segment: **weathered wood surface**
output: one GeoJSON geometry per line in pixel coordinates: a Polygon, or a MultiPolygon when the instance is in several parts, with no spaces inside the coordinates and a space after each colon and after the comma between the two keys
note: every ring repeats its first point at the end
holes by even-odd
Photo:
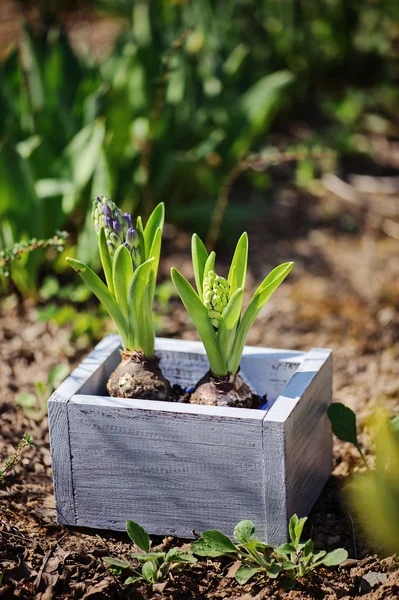
{"type": "MultiPolygon", "coordinates": [[[[255,391],[268,394],[271,408],[267,411],[248,409],[222,408],[162,402],[111,398],[104,395],[106,379],[119,360],[119,337],[110,335],[78,368],[49,401],[53,468],[59,522],[122,531],[128,518],[138,521],[151,533],[190,537],[206,528],[218,528],[230,535],[239,519],[250,518],[255,522],[259,537],[273,543],[285,542],[288,518],[294,511],[304,515],[315,500],[331,469],[331,433],[328,429],[325,412],[331,397],[331,351],[316,350],[304,353],[247,347],[243,356],[242,373],[255,391]]],[[[174,383],[186,386],[193,385],[209,368],[201,342],[158,339],[156,346],[165,375],[174,383]]]]}
{"type": "Polygon", "coordinates": [[[94,350],[89,355],[58,388],[52,395],[48,402],[48,410],[50,441],[53,470],[53,478],[56,501],[58,523],[63,524],[76,524],[75,504],[71,464],[71,448],[69,436],[69,424],[67,406],[71,398],[81,390],[85,383],[88,393],[101,393],[104,382],[104,371],[112,370],[110,363],[110,357],[112,362],[115,351],[120,345],[119,336],[108,336],[98,344],[94,350]]]}
{"type": "Polygon", "coordinates": [[[332,351],[325,349],[312,349],[305,356],[283,392],[277,399],[264,418],[265,485],[267,513],[266,518],[267,527],[266,536],[269,543],[280,543],[288,537],[287,525],[290,518],[295,512],[301,517],[308,514],[330,474],[332,465],[332,436],[326,412],[332,398],[332,351]]]}

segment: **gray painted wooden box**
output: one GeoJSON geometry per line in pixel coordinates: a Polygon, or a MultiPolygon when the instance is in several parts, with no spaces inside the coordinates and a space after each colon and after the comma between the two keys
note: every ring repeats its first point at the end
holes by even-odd
{"type": "MultiPolygon", "coordinates": [[[[279,544],[286,540],[288,520],[293,513],[303,516],[308,513],[330,474],[332,463],[332,438],[326,411],[332,397],[332,352],[327,349],[313,349],[306,353],[246,346],[241,365],[241,373],[254,390],[261,395],[267,393],[269,410],[209,407],[178,403],[110,398],[105,391],[106,380],[119,361],[119,336],[107,336],[56,391],[49,400],[49,425],[58,522],[64,524],[124,531],[126,519],[133,519],[143,525],[150,533],[190,538],[205,529],[216,528],[231,536],[235,524],[244,518],[254,520],[259,538],[267,542],[279,544]]],[[[156,348],[164,373],[172,382],[187,386],[193,385],[208,370],[208,362],[201,343],[157,338],[156,348]]]]}

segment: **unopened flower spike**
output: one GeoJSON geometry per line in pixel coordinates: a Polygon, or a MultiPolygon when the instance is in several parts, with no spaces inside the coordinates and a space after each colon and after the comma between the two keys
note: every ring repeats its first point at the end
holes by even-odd
{"type": "Polygon", "coordinates": [[[160,254],[162,233],[164,222],[164,204],[160,204],[155,208],[144,229],[140,217],[134,227],[130,213],[123,213],[110,198],[97,196],[93,203],[92,212],[92,221],[97,234],[100,255],[106,282],[106,286],[101,280],[88,266],[75,259],[70,258],[66,259],[80,275],[107,310],[114,321],[122,340],[122,361],[108,381],[107,388],[112,396],[143,398],[166,400],[170,395],[170,384],[163,376],[158,364],[160,360],[154,355],[155,333],[152,315],[152,308],[160,254]]]}
{"type": "Polygon", "coordinates": [[[275,268],[263,281],[253,296],[246,310],[242,312],[248,257],[248,236],[244,232],[238,241],[232,260],[227,279],[217,274],[215,270],[215,252],[208,253],[203,243],[195,233],[192,239],[192,260],[197,292],[193,288],[178,270],[172,267],[171,276],[182,301],[191,317],[204,345],[210,365],[210,370],[197,385],[189,401],[198,404],[250,407],[252,403],[252,393],[246,383],[239,377],[238,373],[246,339],[255,319],[266,302],[289,273],[294,266],[294,262],[287,262],[275,268]]]}

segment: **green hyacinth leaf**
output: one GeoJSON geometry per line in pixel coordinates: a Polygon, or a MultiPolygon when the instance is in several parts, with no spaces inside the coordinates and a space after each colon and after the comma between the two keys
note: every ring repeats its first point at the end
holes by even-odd
{"type": "Polygon", "coordinates": [[[147,357],[152,356],[153,352],[154,340],[150,341],[151,333],[147,330],[150,316],[148,313],[149,309],[148,299],[146,289],[149,285],[150,277],[155,259],[151,258],[139,266],[134,273],[128,289],[129,315],[129,324],[132,336],[138,346],[147,357]]]}
{"type": "Polygon", "coordinates": [[[133,269],[131,256],[127,248],[123,244],[119,246],[115,252],[113,260],[113,283],[116,299],[127,321],[128,319],[129,312],[128,295],[128,287],[133,275],[133,269]]]}
{"type": "Polygon", "coordinates": [[[139,244],[140,256],[143,257],[143,262],[149,258],[150,257],[146,255],[145,249],[144,236],[144,231],[142,223],[142,219],[139,215],[136,220],[136,228],[139,238],[139,244]]]}
{"type": "Polygon", "coordinates": [[[292,261],[280,265],[273,270],[264,280],[255,293],[242,318],[237,331],[234,349],[229,361],[228,366],[229,372],[235,374],[239,367],[243,350],[248,333],[257,316],[264,305],[291,271],[294,265],[292,261]]]}
{"type": "Polygon", "coordinates": [[[144,236],[145,252],[146,259],[150,257],[150,253],[153,242],[157,229],[160,228],[162,233],[164,222],[164,218],[165,214],[164,203],[159,203],[150,216],[146,225],[143,232],[144,236]]]}
{"type": "Polygon", "coordinates": [[[116,301],[105,284],[101,280],[90,268],[79,261],[68,257],[66,260],[82,278],[106,309],[115,323],[121,337],[123,345],[126,349],[128,329],[128,323],[116,301]]]}
{"type": "Polygon", "coordinates": [[[193,288],[180,272],[176,269],[172,267],[171,272],[172,280],[186,309],[191,317],[204,345],[208,358],[212,372],[216,375],[225,375],[226,371],[223,359],[219,350],[218,343],[214,329],[209,319],[207,310],[193,288]]]}
{"type": "Polygon", "coordinates": [[[153,356],[155,349],[155,332],[153,318],[152,306],[153,302],[152,291],[155,287],[155,276],[153,270],[149,276],[149,281],[145,288],[143,303],[144,303],[143,310],[144,325],[143,329],[144,341],[147,356],[153,356]]]}
{"type": "Polygon", "coordinates": [[[233,294],[238,287],[245,288],[248,257],[248,236],[246,232],[244,232],[238,241],[236,247],[231,264],[228,277],[228,282],[230,286],[230,293],[233,294]],[[234,267],[235,269],[235,282],[233,279],[234,267]]]}
{"type": "Polygon", "coordinates": [[[115,292],[113,282],[113,276],[112,261],[109,253],[105,231],[102,226],[99,231],[98,238],[98,243],[101,261],[107,285],[109,290],[113,296],[115,292]]]}
{"type": "Polygon", "coordinates": [[[149,258],[154,258],[153,266],[153,270],[154,276],[150,283],[149,295],[151,306],[153,301],[155,293],[156,281],[158,270],[160,257],[162,238],[162,231],[160,227],[158,227],[155,233],[149,254],[149,258]]]}
{"type": "Polygon", "coordinates": [[[230,299],[222,314],[219,324],[218,333],[218,345],[227,369],[228,367],[228,357],[230,356],[234,344],[235,336],[241,314],[241,309],[244,295],[244,291],[242,288],[238,288],[230,299]]]}
{"type": "Polygon", "coordinates": [[[237,269],[236,265],[234,265],[230,267],[228,278],[228,283],[230,287],[230,295],[233,295],[235,291],[236,291],[238,287],[237,280],[237,269]]]}
{"type": "Polygon", "coordinates": [[[205,266],[208,258],[208,254],[205,246],[197,234],[193,234],[191,243],[192,259],[193,266],[196,285],[199,297],[203,301],[203,283],[205,266]]]}

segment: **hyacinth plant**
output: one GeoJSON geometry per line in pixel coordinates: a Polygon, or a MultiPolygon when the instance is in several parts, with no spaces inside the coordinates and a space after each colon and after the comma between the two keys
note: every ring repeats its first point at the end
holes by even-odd
{"type": "Polygon", "coordinates": [[[203,243],[195,233],[192,239],[192,260],[197,292],[179,271],[172,267],[171,273],[172,279],[183,303],[191,317],[204,345],[210,365],[210,370],[198,383],[190,399],[190,403],[226,406],[252,407],[252,394],[250,389],[238,374],[245,342],[251,327],[263,306],[286,277],[294,266],[293,262],[284,263],[275,268],[263,281],[253,296],[246,310],[242,313],[248,258],[248,236],[244,232],[238,241],[232,260],[227,280],[215,273],[215,252],[208,253],[203,243]]]}
{"type": "Polygon", "coordinates": [[[88,266],[73,258],[66,258],[70,265],[76,270],[107,310],[116,325],[122,341],[121,362],[108,381],[107,388],[111,396],[166,400],[170,393],[170,384],[163,376],[159,366],[159,359],[154,355],[155,334],[152,311],[159,260],[164,219],[164,206],[162,202],[152,211],[145,228],[139,215],[134,227],[130,213],[123,213],[110,198],[97,197],[93,203],[92,218],[96,231],[100,255],[106,283],[101,280],[88,266]]]}

